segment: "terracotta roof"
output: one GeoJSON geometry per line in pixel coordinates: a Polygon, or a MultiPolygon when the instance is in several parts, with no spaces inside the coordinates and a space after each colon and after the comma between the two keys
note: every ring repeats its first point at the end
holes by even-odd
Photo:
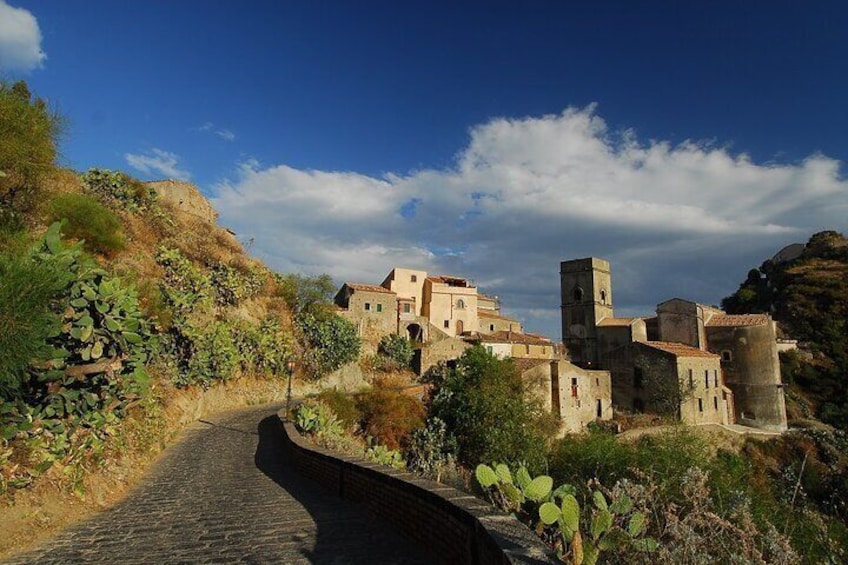
{"type": "Polygon", "coordinates": [[[680,343],[673,342],[653,341],[640,342],[652,348],[672,354],[678,357],[693,357],[718,358],[719,355],[680,343]]]}
{"type": "Polygon", "coordinates": [[[600,320],[596,325],[600,327],[623,326],[630,326],[636,318],[612,318],[608,317],[600,320]]]}
{"type": "Polygon", "coordinates": [[[553,345],[548,339],[510,331],[502,331],[504,330],[481,336],[481,341],[493,343],[517,343],[533,345],[553,345]]]}
{"type": "Polygon", "coordinates": [[[372,292],[379,293],[395,294],[394,292],[381,286],[375,285],[355,283],[346,282],[345,285],[352,289],[356,291],[372,292]]]}
{"type": "Polygon", "coordinates": [[[552,360],[547,359],[519,358],[513,358],[513,362],[516,367],[521,374],[543,364],[550,364],[552,360]]]}
{"type": "Polygon", "coordinates": [[[722,314],[712,316],[705,325],[710,326],[755,326],[767,324],[769,320],[769,316],[765,314],[755,314],[733,315],[722,314]]]}
{"type": "Polygon", "coordinates": [[[510,321],[517,322],[517,320],[503,316],[499,314],[494,313],[493,311],[483,310],[478,309],[478,317],[492,318],[506,320],[510,321]]]}
{"type": "Polygon", "coordinates": [[[427,280],[433,282],[451,285],[451,283],[460,283],[466,288],[476,288],[470,280],[463,277],[454,276],[448,275],[431,275],[427,276],[427,280]]]}

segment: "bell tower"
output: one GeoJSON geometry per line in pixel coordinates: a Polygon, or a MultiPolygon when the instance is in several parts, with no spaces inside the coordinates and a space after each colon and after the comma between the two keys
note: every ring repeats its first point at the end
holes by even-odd
{"type": "Polygon", "coordinates": [[[610,266],[608,261],[593,257],[560,262],[562,337],[574,363],[586,367],[595,367],[599,366],[597,335],[597,324],[602,318],[613,317],[610,266]]]}

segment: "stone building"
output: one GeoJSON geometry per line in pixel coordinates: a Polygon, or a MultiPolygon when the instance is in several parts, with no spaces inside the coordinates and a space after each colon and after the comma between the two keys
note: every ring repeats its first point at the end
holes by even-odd
{"type": "Polygon", "coordinates": [[[334,301],[335,305],[339,308],[339,314],[352,322],[357,326],[359,335],[363,338],[363,344],[366,349],[376,351],[376,346],[382,336],[396,333],[398,325],[398,299],[395,293],[381,286],[352,283],[344,283],[336,295],[334,301]]]}
{"type": "Polygon", "coordinates": [[[656,317],[618,318],[614,316],[609,263],[596,257],[561,262],[562,336],[575,363],[584,367],[609,369],[612,373],[614,404],[627,409],[657,410],[658,397],[636,387],[637,382],[646,387],[649,381],[665,388],[666,398],[679,398],[680,404],[676,410],[684,421],[698,423],[720,419],[722,423],[734,423],[774,431],[787,430],[784,394],[780,378],[776,324],[768,315],[730,316],[719,309],[676,298],[658,304],[656,317]],[[689,390],[689,368],[696,374],[700,371],[717,371],[716,384],[709,393],[697,387],[698,379],[694,379],[695,389],[689,390]],[[646,377],[645,369],[650,365],[650,379],[637,378],[639,370],[646,377]],[[674,381],[679,383],[678,390],[671,395],[674,381]]]}
{"type": "Polygon", "coordinates": [[[535,359],[554,359],[557,355],[556,346],[549,340],[541,336],[514,332],[508,331],[499,331],[489,334],[482,334],[470,339],[479,343],[491,354],[498,357],[520,359],[526,358],[535,359]]]}
{"type": "Polygon", "coordinates": [[[514,361],[521,373],[529,394],[541,401],[544,407],[558,417],[562,423],[561,434],[578,433],[585,430],[589,423],[598,420],[610,420],[613,414],[610,371],[586,370],[562,359],[540,359],[522,358],[514,361]]]}

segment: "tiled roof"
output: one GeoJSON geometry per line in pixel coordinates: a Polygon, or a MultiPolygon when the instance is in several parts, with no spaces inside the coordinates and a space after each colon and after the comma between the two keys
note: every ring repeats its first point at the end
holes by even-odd
{"type": "Polygon", "coordinates": [[[394,292],[381,286],[375,285],[366,284],[354,283],[347,282],[346,285],[350,288],[356,291],[372,292],[379,293],[395,294],[394,292]]]}
{"type": "Polygon", "coordinates": [[[432,282],[451,285],[452,286],[459,286],[467,288],[475,288],[473,281],[462,277],[447,275],[427,275],[427,280],[432,282]]]}
{"type": "Polygon", "coordinates": [[[596,325],[600,327],[625,326],[630,326],[636,318],[612,318],[608,317],[600,320],[596,325]]]}
{"type": "Polygon", "coordinates": [[[505,320],[510,321],[517,322],[517,320],[510,318],[497,314],[492,311],[478,309],[478,317],[482,317],[489,318],[505,320]]]}
{"type": "Polygon", "coordinates": [[[693,357],[718,358],[719,356],[713,353],[680,343],[673,342],[653,341],[642,342],[643,343],[655,349],[670,353],[678,357],[693,357]]]}
{"type": "Polygon", "coordinates": [[[510,331],[498,331],[491,334],[481,336],[481,341],[492,343],[517,343],[533,345],[553,345],[550,341],[544,338],[529,335],[510,331]]]}
{"type": "Polygon", "coordinates": [[[543,364],[550,364],[551,360],[549,359],[516,358],[513,358],[513,362],[516,367],[521,374],[527,371],[543,364]]]}
{"type": "Polygon", "coordinates": [[[769,320],[769,316],[765,314],[755,314],[733,315],[721,314],[712,316],[706,324],[706,326],[722,326],[726,327],[741,326],[752,326],[765,325],[769,320]]]}

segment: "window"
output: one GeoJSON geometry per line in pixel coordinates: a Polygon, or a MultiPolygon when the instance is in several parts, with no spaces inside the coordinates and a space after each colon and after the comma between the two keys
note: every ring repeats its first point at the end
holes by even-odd
{"type": "Polygon", "coordinates": [[[599,378],[596,378],[596,386],[599,386],[599,378]]]}
{"type": "Polygon", "coordinates": [[[490,324],[489,326],[489,330],[492,332],[494,332],[495,328],[494,324],[490,324]]]}
{"type": "Polygon", "coordinates": [[[530,353],[530,346],[531,345],[527,344],[525,346],[525,353],[529,355],[530,353]]]}
{"type": "Polygon", "coordinates": [[[582,301],[584,296],[584,292],[582,288],[578,286],[574,289],[573,293],[573,297],[575,301],[582,301]]]}
{"type": "Polygon", "coordinates": [[[709,371],[707,370],[705,370],[705,388],[709,389],[709,371]]]}
{"type": "Polygon", "coordinates": [[[487,351],[490,355],[493,354],[493,346],[490,345],[485,347],[487,351]]]}
{"type": "Polygon", "coordinates": [[[367,302],[364,305],[364,310],[366,311],[370,311],[371,307],[371,304],[367,302]]]}
{"type": "Polygon", "coordinates": [[[448,320],[444,320],[444,328],[449,328],[450,326],[450,321],[448,320]]]}
{"type": "Polygon", "coordinates": [[[703,412],[703,400],[700,398],[698,398],[698,404],[699,412],[703,412]]]}
{"type": "Polygon", "coordinates": [[[578,396],[578,391],[577,378],[572,378],[571,381],[571,396],[575,398],[578,396]]]}
{"type": "Polygon", "coordinates": [[[718,382],[718,375],[717,370],[714,370],[714,385],[717,389],[719,385],[718,382]]]}
{"type": "Polygon", "coordinates": [[[411,305],[407,303],[403,305],[403,312],[406,313],[410,313],[411,309],[411,305]]]}
{"type": "Polygon", "coordinates": [[[415,274],[411,275],[410,280],[412,282],[417,282],[417,275],[413,275],[415,274]]]}
{"type": "Polygon", "coordinates": [[[600,291],[600,295],[601,303],[606,305],[607,301],[606,291],[603,289],[600,290],[600,291]]]}
{"type": "Polygon", "coordinates": [[[379,304],[379,302],[376,306],[376,311],[378,312],[382,312],[382,304],[379,304]]]}
{"type": "Polygon", "coordinates": [[[716,396],[714,396],[714,410],[717,411],[718,411],[718,397],[716,396]]]}
{"type": "Polygon", "coordinates": [[[466,306],[464,300],[460,299],[458,299],[456,305],[457,309],[465,309],[466,306]]]}
{"type": "Polygon", "coordinates": [[[689,382],[689,386],[690,388],[694,388],[693,370],[689,368],[688,372],[689,382]]]}
{"type": "Polygon", "coordinates": [[[644,378],[643,371],[641,367],[634,367],[633,384],[634,388],[640,389],[643,388],[643,382],[644,378]]]}
{"type": "Polygon", "coordinates": [[[721,358],[723,362],[731,362],[732,360],[732,352],[729,350],[723,350],[721,353],[721,358]]]}
{"type": "Polygon", "coordinates": [[[596,417],[601,419],[602,415],[602,400],[600,399],[596,399],[596,417]]]}

